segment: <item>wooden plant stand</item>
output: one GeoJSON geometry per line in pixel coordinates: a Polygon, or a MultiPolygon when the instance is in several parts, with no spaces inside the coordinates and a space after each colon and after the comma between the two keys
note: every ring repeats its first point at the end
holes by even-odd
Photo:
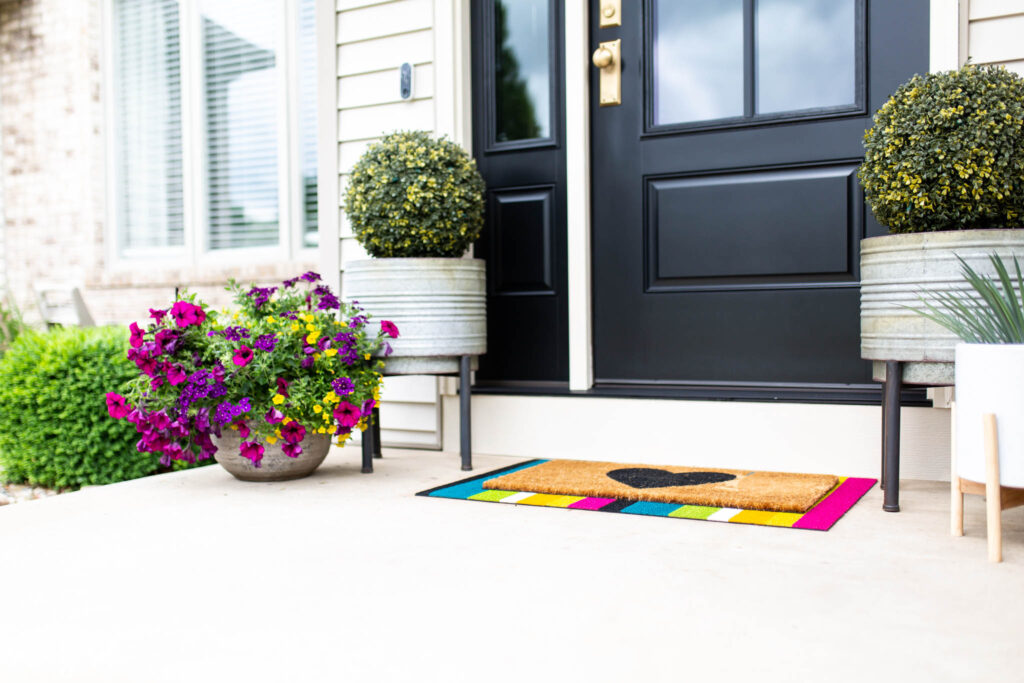
{"type": "Polygon", "coordinates": [[[1002,510],[1024,505],[1024,489],[1004,486],[999,484],[999,456],[998,437],[996,416],[992,414],[984,414],[984,447],[986,462],[986,483],[981,483],[961,478],[957,475],[955,421],[955,405],[954,408],[954,425],[951,479],[951,533],[955,536],[963,536],[964,493],[986,496],[986,514],[988,557],[991,562],[1002,562],[1001,515],[1002,510]]]}

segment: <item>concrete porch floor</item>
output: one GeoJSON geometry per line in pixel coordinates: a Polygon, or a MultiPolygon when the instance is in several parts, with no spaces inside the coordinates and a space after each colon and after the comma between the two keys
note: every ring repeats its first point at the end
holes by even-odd
{"type": "MultiPolygon", "coordinates": [[[[966,538],[949,536],[947,485],[905,481],[900,514],[883,513],[877,486],[828,533],[414,497],[414,492],[464,477],[453,454],[389,450],[373,475],[360,475],[358,448],[332,453],[318,472],[306,480],[276,484],[239,483],[217,466],[161,476],[0,508],[0,679],[10,681],[247,681],[487,681],[562,680],[625,681],[810,681],[1020,681],[1021,605],[1024,600],[1024,508],[1004,512],[1004,564],[986,561],[983,501],[968,496],[966,538]]],[[[475,456],[476,473],[517,462],[510,458],[475,456]]]]}

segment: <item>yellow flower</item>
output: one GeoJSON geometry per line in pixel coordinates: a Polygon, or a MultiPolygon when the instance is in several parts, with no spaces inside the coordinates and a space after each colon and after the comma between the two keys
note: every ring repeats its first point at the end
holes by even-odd
{"type": "Polygon", "coordinates": [[[313,355],[314,361],[318,361],[320,358],[320,354],[318,353],[313,355]]]}
{"type": "Polygon", "coordinates": [[[316,327],[314,325],[307,323],[305,327],[307,331],[311,333],[316,331],[316,327]]]}
{"type": "Polygon", "coordinates": [[[301,319],[307,323],[311,323],[315,320],[313,315],[307,313],[302,316],[301,315],[301,319]]]}
{"type": "Polygon", "coordinates": [[[275,323],[275,318],[271,316],[267,318],[267,322],[271,324],[275,323]]]}
{"type": "Polygon", "coordinates": [[[285,397],[281,394],[275,394],[272,399],[272,403],[275,405],[281,405],[285,401],[285,397]]]}
{"type": "Polygon", "coordinates": [[[326,356],[330,358],[334,356],[338,353],[337,349],[333,348],[330,348],[325,351],[326,356]]]}
{"type": "Polygon", "coordinates": [[[281,424],[285,424],[286,425],[293,421],[293,419],[289,417],[284,417],[281,424]]]}
{"type": "MultiPolygon", "coordinates": [[[[320,332],[314,328],[312,331],[310,331],[306,338],[306,342],[311,345],[315,344],[320,335],[320,332]]],[[[307,330],[311,326],[307,326],[307,330]]]]}
{"type": "Polygon", "coordinates": [[[348,327],[348,323],[346,321],[342,320],[340,321],[338,321],[338,325],[342,327],[348,327]]]}
{"type": "Polygon", "coordinates": [[[368,353],[364,355],[365,360],[369,361],[371,357],[371,354],[368,353]]]}
{"type": "Polygon", "coordinates": [[[276,443],[278,438],[272,435],[271,436],[267,436],[266,439],[267,443],[272,445],[276,443]]]}
{"type": "Polygon", "coordinates": [[[322,408],[323,407],[316,403],[313,407],[313,411],[318,414],[322,412],[322,408]]]}
{"type": "Polygon", "coordinates": [[[326,433],[326,429],[323,427],[321,427],[317,429],[317,433],[322,434],[326,433]]]}
{"type": "Polygon", "coordinates": [[[336,393],[332,390],[325,395],[323,402],[328,403],[336,403],[340,400],[336,393]]]}
{"type": "Polygon", "coordinates": [[[300,329],[300,325],[296,322],[294,322],[290,324],[291,331],[297,331],[300,329]]]}

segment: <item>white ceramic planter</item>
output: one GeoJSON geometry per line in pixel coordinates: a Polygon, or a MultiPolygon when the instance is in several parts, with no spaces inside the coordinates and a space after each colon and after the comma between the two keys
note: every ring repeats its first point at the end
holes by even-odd
{"type": "Polygon", "coordinates": [[[920,297],[923,292],[971,291],[963,279],[958,254],[981,274],[994,274],[988,255],[995,252],[1008,262],[1015,255],[1024,263],[1024,230],[996,229],[992,230],[970,230],[888,235],[861,240],[861,354],[864,359],[881,360],[953,362],[955,347],[959,340],[947,330],[910,309],[922,307],[920,297]]]}
{"type": "Polygon", "coordinates": [[[1000,482],[1003,486],[1024,487],[1024,344],[970,344],[960,343],[955,350],[956,398],[956,454],[957,470],[960,477],[976,482],[986,482],[982,418],[985,413],[994,413],[997,418],[999,449],[1000,482]]]}
{"type": "Polygon", "coordinates": [[[446,258],[378,258],[347,263],[343,276],[343,291],[346,299],[355,301],[377,320],[389,320],[395,323],[401,333],[398,339],[389,341],[394,351],[387,361],[387,373],[392,374],[422,374],[458,372],[458,357],[465,355],[478,355],[486,352],[486,294],[485,261],[478,259],[446,258]]]}
{"type": "Polygon", "coordinates": [[[306,477],[313,473],[326,457],[329,451],[331,440],[330,435],[308,434],[300,443],[304,451],[296,458],[288,457],[282,450],[283,442],[279,440],[275,445],[264,443],[264,454],[259,468],[255,467],[251,461],[241,456],[239,452],[241,440],[238,430],[224,429],[221,437],[213,437],[214,442],[218,449],[214,456],[215,460],[226,470],[238,479],[245,481],[284,481],[306,477]]]}

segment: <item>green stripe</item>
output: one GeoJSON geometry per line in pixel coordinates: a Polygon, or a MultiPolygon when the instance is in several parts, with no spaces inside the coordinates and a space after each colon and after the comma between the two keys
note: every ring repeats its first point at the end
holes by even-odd
{"type": "Polygon", "coordinates": [[[489,490],[485,490],[480,493],[471,496],[467,499],[495,502],[500,501],[516,493],[512,491],[489,490]]]}
{"type": "Polygon", "coordinates": [[[704,520],[722,508],[691,505],[685,505],[668,514],[669,517],[704,520]]]}

